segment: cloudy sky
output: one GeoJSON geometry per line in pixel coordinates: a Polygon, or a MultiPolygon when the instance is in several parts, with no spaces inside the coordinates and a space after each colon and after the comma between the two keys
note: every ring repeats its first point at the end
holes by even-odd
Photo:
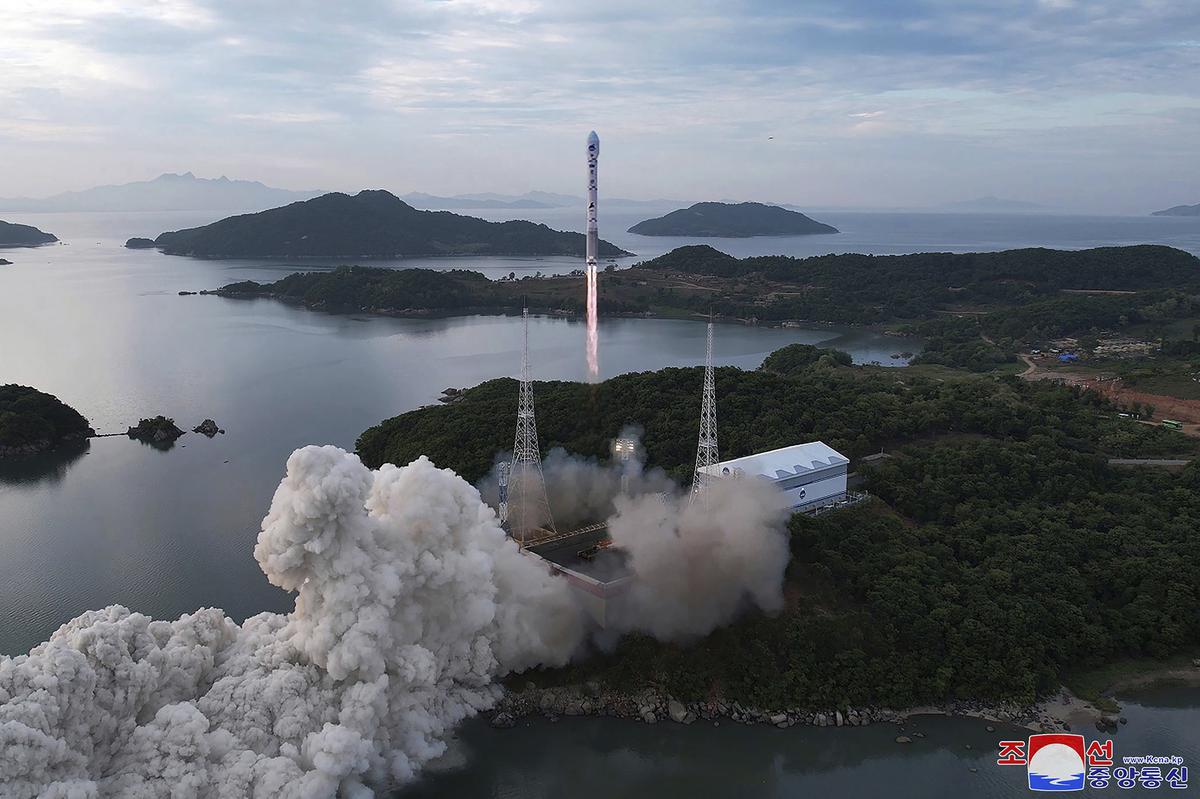
{"type": "Polygon", "coordinates": [[[1200,202],[1200,7],[1195,0],[837,0],[832,2],[723,0],[211,0],[5,0],[0,35],[0,195],[41,195],[103,183],[146,179],[168,170],[254,179],[289,188],[421,190],[436,193],[544,190],[580,193],[585,133],[593,127],[602,135],[601,189],[609,195],[783,201],[813,206],[923,206],[986,195],[1030,200],[1066,209],[1142,212],[1172,204],[1200,202]]]}

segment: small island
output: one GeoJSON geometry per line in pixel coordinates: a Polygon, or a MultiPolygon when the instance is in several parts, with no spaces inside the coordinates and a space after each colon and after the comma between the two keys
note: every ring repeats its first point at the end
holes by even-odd
{"type": "Polygon", "coordinates": [[[684,209],[674,211],[664,216],[643,221],[629,228],[628,232],[648,236],[677,236],[741,238],[759,236],[782,236],[839,233],[836,228],[816,221],[801,213],[777,206],[751,202],[733,204],[717,202],[701,202],[684,209]]]}
{"type": "Polygon", "coordinates": [[[32,247],[57,242],[58,238],[51,234],[42,231],[35,227],[28,225],[0,221],[0,247],[32,247]]]}
{"type": "MultiPolygon", "coordinates": [[[[545,225],[526,221],[494,222],[444,211],[419,211],[385,190],[364,190],[355,195],[333,193],[262,212],[230,217],[202,227],[163,233],[153,243],[165,253],[213,258],[255,257],[397,258],[428,256],[584,256],[586,239],[582,233],[556,231],[545,225]]],[[[600,241],[599,255],[611,258],[632,255],[608,242],[600,241]]]]}
{"type": "Polygon", "coordinates": [[[45,453],[65,445],[82,442],[96,433],[83,416],[56,397],[26,386],[9,384],[0,386],[0,458],[45,453]]]}
{"type": "Polygon", "coordinates": [[[148,249],[156,247],[154,240],[142,237],[134,237],[127,240],[124,246],[129,249],[148,249]]]}
{"type": "Polygon", "coordinates": [[[131,438],[161,449],[168,449],[172,447],[176,439],[184,435],[184,431],[177,426],[174,420],[161,415],[151,418],[142,418],[137,425],[128,429],[126,435],[131,438]]]}
{"type": "Polygon", "coordinates": [[[1200,203],[1193,205],[1179,205],[1166,209],[1153,212],[1151,215],[1158,216],[1193,217],[1200,217],[1200,203]]]}

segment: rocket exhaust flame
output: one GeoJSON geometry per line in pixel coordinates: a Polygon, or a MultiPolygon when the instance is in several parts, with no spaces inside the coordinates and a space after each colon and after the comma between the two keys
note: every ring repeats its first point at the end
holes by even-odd
{"type": "Polygon", "coordinates": [[[599,148],[599,138],[593,130],[587,138],[587,156],[588,178],[586,239],[586,319],[587,327],[586,350],[589,380],[594,381],[598,379],[598,327],[597,310],[598,280],[597,267],[598,245],[597,204],[597,172],[599,148]]]}

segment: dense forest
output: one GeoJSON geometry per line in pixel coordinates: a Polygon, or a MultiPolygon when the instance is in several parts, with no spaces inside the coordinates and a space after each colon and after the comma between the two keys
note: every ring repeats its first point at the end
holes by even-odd
{"type": "Polygon", "coordinates": [[[663,216],[642,221],[629,228],[628,232],[649,236],[740,237],[790,235],[831,234],[839,232],[836,228],[816,221],[801,213],[777,206],[751,202],[736,203],[702,202],[683,209],[679,209],[663,216]]]}
{"type": "Polygon", "coordinates": [[[0,385],[0,456],[22,454],[31,454],[50,450],[66,442],[82,440],[94,434],[86,419],[76,411],[55,397],[32,388],[13,384],[0,385]]]}
{"type": "Polygon", "coordinates": [[[1056,297],[1065,291],[1141,291],[1176,288],[1200,289],[1200,258],[1169,247],[1148,245],[1069,251],[1027,249],[985,253],[927,253],[887,256],[849,254],[808,257],[767,256],[737,259],[705,245],[684,247],[638,265],[639,269],[717,278],[731,286],[731,291],[720,297],[681,294],[690,307],[702,308],[711,303],[719,314],[735,316],[755,315],[759,320],[802,319],[846,323],[888,323],[929,318],[941,312],[1020,306],[1056,297]],[[787,285],[795,290],[783,292],[778,284],[787,285]]]}
{"type": "MultiPolygon", "coordinates": [[[[415,209],[387,191],[377,190],[350,195],[333,193],[257,213],[229,217],[201,227],[163,233],[154,242],[165,253],[219,258],[240,257],[343,257],[386,258],[439,255],[584,255],[585,239],[581,233],[556,231],[544,225],[525,221],[493,222],[443,211],[424,211],[415,209]]],[[[603,240],[600,244],[601,257],[618,257],[630,254],[603,240]]]]}
{"type": "MultiPolygon", "coordinates": [[[[938,381],[878,368],[848,367],[840,354],[795,344],[771,355],[761,370],[718,369],[717,386],[723,457],[733,457],[805,440],[821,439],[856,459],[885,447],[892,457],[857,467],[875,499],[863,506],[818,517],[797,516],[792,519],[787,611],[773,618],[754,614],[688,645],[667,645],[642,636],[627,636],[611,654],[601,654],[545,678],[559,680],[601,679],[629,691],[652,683],[688,700],[719,694],[763,707],[883,704],[897,706],[951,698],[1030,698],[1055,686],[1066,671],[1129,656],[1164,656],[1200,642],[1200,463],[1179,472],[1115,469],[1108,457],[1195,453],[1196,442],[1177,433],[1116,418],[1115,410],[1094,393],[1007,378],[966,376],[938,381]]],[[[627,424],[642,425],[648,461],[684,481],[694,458],[700,369],[668,369],[617,377],[596,385],[554,382],[536,384],[541,445],[604,458],[610,438],[627,424]]],[[[517,391],[513,380],[496,380],[474,387],[458,404],[412,411],[365,431],[357,446],[366,463],[405,463],[423,452],[475,481],[511,443],[517,391]]]]}

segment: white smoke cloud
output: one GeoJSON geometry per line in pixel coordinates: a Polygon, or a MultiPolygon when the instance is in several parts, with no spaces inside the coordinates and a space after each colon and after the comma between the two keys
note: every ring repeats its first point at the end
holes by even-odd
{"type": "Polygon", "coordinates": [[[752,606],[771,613],[783,607],[783,577],[790,555],[784,524],[788,506],[782,494],[766,481],[726,479],[710,484],[706,502],[693,502],[686,495],[650,495],[617,499],[617,513],[607,521],[612,541],[629,554],[631,567],[637,577],[626,595],[612,608],[613,620],[609,626],[618,631],[642,631],[664,641],[699,637],[732,620],[741,611],[752,606]]]}
{"type": "MultiPolygon", "coordinates": [[[[644,452],[640,442],[641,429],[632,426],[624,428],[616,441],[628,442],[634,450],[628,459],[605,462],[572,454],[560,447],[552,448],[542,461],[546,492],[556,525],[560,530],[604,520],[616,511],[616,498],[623,494],[630,496],[675,492],[679,488],[660,468],[645,469],[644,452]]],[[[479,490],[485,501],[494,507],[499,506],[498,463],[491,473],[478,483],[479,490]]],[[[510,485],[510,503],[514,494],[514,480],[510,485]]]]}
{"type": "MultiPolygon", "coordinates": [[[[568,584],[520,552],[474,487],[423,457],[402,468],[388,465],[371,472],[354,456],[334,447],[307,447],[292,453],[255,547],[255,557],[271,583],[298,594],[292,614],[263,613],[237,625],[218,609],[203,609],[167,623],[115,606],[78,616],[25,656],[0,658],[0,797],[18,799],[297,797],[362,799],[415,778],[424,763],[444,753],[449,732],[459,721],[491,706],[499,695],[496,677],[542,664],[560,666],[582,647],[587,631],[568,584]]],[[[640,459],[612,466],[571,457],[560,450],[545,460],[552,501],[563,518],[602,518],[614,508],[609,530],[638,575],[623,605],[614,606],[618,631],[641,630],[669,640],[703,635],[750,605],[772,612],[782,606],[782,577],[788,557],[782,496],[758,481],[723,481],[713,486],[708,506],[688,503],[660,471],[643,472],[640,459]]]]}
{"type": "Polygon", "coordinates": [[[456,723],[495,702],[497,675],[537,664],[563,664],[579,646],[584,631],[567,586],[521,555],[471,486],[422,457],[408,466],[369,471],[356,457],[334,447],[307,447],[292,454],[254,552],[270,582],[299,594],[292,614],[261,614],[238,626],[217,609],[204,609],[173,622],[155,621],[119,606],[84,613],[25,656],[0,658],[0,795],[7,797],[243,797],[369,797],[377,787],[409,781],[423,763],[445,751],[444,737],[456,723]]]}

